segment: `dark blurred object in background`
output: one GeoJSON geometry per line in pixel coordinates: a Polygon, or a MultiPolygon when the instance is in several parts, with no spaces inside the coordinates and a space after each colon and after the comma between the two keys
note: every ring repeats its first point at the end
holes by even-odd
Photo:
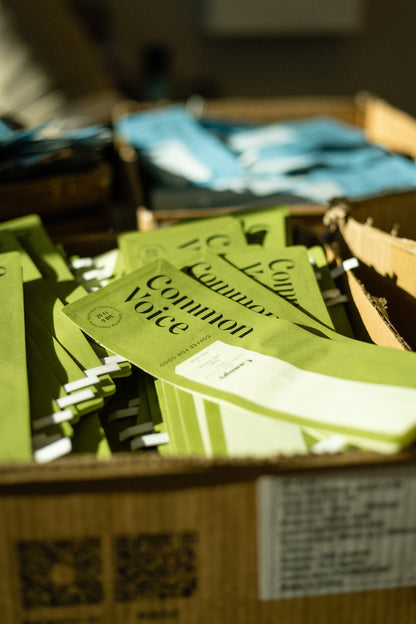
{"type": "Polygon", "coordinates": [[[155,43],[150,45],[144,50],[142,62],[143,64],[143,79],[141,87],[139,90],[139,99],[147,101],[154,101],[171,98],[172,94],[172,85],[171,52],[167,46],[155,43]]]}
{"type": "Polygon", "coordinates": [[[38,124],[51,118],[65,120],[66,124],[81,125],[109,119],[112,107],[119,95],[110,71],[106,68],[101,54],[81,21],[66,3],[55,0],[18,0],[0,0],[0,113],[11,115],[24,125],[38,124]]]}

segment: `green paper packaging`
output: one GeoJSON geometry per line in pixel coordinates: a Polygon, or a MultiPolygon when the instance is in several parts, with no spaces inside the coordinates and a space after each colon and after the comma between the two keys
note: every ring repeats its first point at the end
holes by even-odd
{"type": "MultiPolygon", "coordinates": [[[[309,256],[313,259],[315,266],[319,273],[319,277],[318,284],[323,294],[336,288],[335,282],[331,275],[330,269],[328,265],[327,258],[324,249],[319,246],[315,246],[308,249],[309,256]]],[[[327,308],[331,318],[332,322],[337,332],[348,337],[353,338],[354,334],[347,314],[343,302],[340,302],[327,308]]]]}
{"type": "Polygon", "coordinates": [[[300,426],[278,419],[266,417],[260,414],[229,403],[209,401],[205,399],[204,404],[211,443],[214,455],[225,455],[237,457],[255,456],[260,457],[269,457],[273,455],[285,455],[304,454],[307,450],[300,426]]]}
{"type": "MultiPolygon", "coordinates": [[[[84,371],[101,365],[101,363],[88,341],[82,333],[75,330],[72,324],[68,323],[62,312],[64,305],[48,282],[43,279],[38,269],[21,246],[15,236],[10,231],[0,231],[0,248],[19,252],[23,273],[25,308],[30,310],[42,323],[50,334],[55,337],[71,356],[81,371],[80,379],[85,379],[84,371]]],[[[116,390],[113,382],[108,375],[103,375],[95,386],[97,390],[97,394],[108,395],[116,390]]],[[[102,402],[98,400],[93,409],[99,408],[102,402]]],[[[64,374],[62,378],[62,383],[66,383],[67,379],[64,374]]]]}
{"type": "MultiPolygon", "coordinates": [[[[176,426],[172,426],[173,424],[169,417],[167,419],[163,419],[155,429],[160,433],[168,433],[169,442],[159,448],[160,454],[166,456],[177,456],[178,448],[176,441],[176,434],[177,428],[176,426]]],[[[167,414],[168,408],[165,391],[165,386],[160,379],[155,379],[154,386],[160,408],[162,414],[167,414]]]]}
{"type": "MultiPolygon", "coordinates": [[[[25,313],[27,332],[27,337],[30,338],[28,352],[33,360],[36,356],[36,366],[39,367],[47,381],[50,395],[56,400],[68,397],[71,393],[66,390],[66,383],[76,382],[84,376],[82,371],[77,364],[54,336],[50,334],[38,318],[27,308],[25,313]]],[[[104,398],[98,394],[95,385],[91,383],[83,388],[90,389],[91,398],[71,404],[70,408],[73,413],[73,422],[77,421],[81,415],[94,411],[104,405],[104,398]]]]}
{"type": "Polygon", "coordinates": [[[252,210],[240,211],[232,215],[240,221],[245,236],[248,244],[256,244],[269,249],[273,249],[286,246],[291,243],[288,224],[289,211],[286,206],[274,206],[266,208],[259,208],[252,210]]]}
{"type": "MultiPolygon", "coordinates": [[[[177,264],[182,270],[208,288],[260,314],[276,318],[282,317],[296,322],[303,327],[308,327],[335,339],[341,339],[337,334],[283,298],[267,289],[263,285],[252,279],[221,257],[206,250],[198,254],[194,254],[186,260],[181,255],[176,258],[177,264]]],[[[259,416],[254,413],[251,423],[247,417],[247,410],[244,411],[244,421],[254,425],[253,430],[245,428],[238,436],[238,430],[232,437],[230,427],[227,428],[229,444],[225,444],[221,416],[226,425],[232,422],[238,408],[230,405],[227,410],[221,405],[217,405],[212,401],[208,401],[206,408],[207,421],[210,425],[210,431],[214,431],[213,423],[218,422],[217,435],[211,435],[211,445],[213,454],[243,455],[244,453],[261,455],[279,452],[283,454],[306,452],[302,434],[298,426],[292,424],[274,421],[274,435],[269,423],[263,424],[263,435],[258,436],[259,429],[254,426],[259,424],[259,416]]],[[[188,424],[190,418],[185,418],[184,422],[188,424]]],[[[327,320],[326,309],[323,318],[327,320]]],[[[188,410],[194,409],[192,403],[188,410]]]]}
{"type": "Polygon", "coordinates": [[[286,320],[261,316],[204,288],[161,258],[64,308],[64,313],[89,335],[155,377],[218,400],[222,399],[260,414],[319,429],[409,444],[416,436],[416,363],[415,354],[349,340],[336,341],[317,336],[286,320]]]}
{"type": "Polygon", "coordinates": [[[117,246],[117,258],[113,269],[114,279],[117,279],[121,277],[127,273],[125,265],[125,260],[123,257],[122,253],[120,253],[120,250],[117,246]]]}
{"type": "Polygon", "coordinates": [[[131,436],[122,437],[125,430],[135,426],[137,424],[138,414],[142,407],[142,398],[139,392],[139,382],[141,374],[140,370],[133,366],[130,375],[116,379],[116,391],[112,396],[108,398],[104,407],[100,412],[99,417],[109,445],[112,453],[129,452],[129,439],[131,436]]]}
{"type": "MultiPolygon", "coordinates": [[[[182,268],[206,286],[260,313],[295,320],[301,325],[311,327],[332,337],[338,338],[336,332],[331,332],[312,317],[282,297],[271,292],[217,255],[205,249],[198,253],[180,252],[176,249],[174,253],[166,251],[168,255],[177,266],[182,268]]],[[[312,287],[314,287],[315,297],[310,296],[311,287],[296,290],[299,299],[306,305],[317,300],[317,304],[311,308],[321,315],[323,322],[330,321],[328,313],[324,304],[304,247],[288,250],[288,254],[301,259],[299,270],[305,267],[309,279],[313,280],[312,287]]],[[[276,452],[280,448],[282,452],[287,452],[289,448],[294,448],[300,452],[298,427],[292,426],[296,433],[296,443],[290,446],[293,435],[288,435],[288,440],[284,443],[281,436],[278,437],[280,446],[276,442],[273,448],[276,452]]],[[[215,414],[220,412],[220,407],[216,407],[211,400],[208,407],[208,412],[213,417],[207,421],[211,424],[215,421],[215,414]]],[[[172,411],[173,398],[171,395],[167,402],[166,419],[172,411]]],[[[275,263],[279,263],[281,255],[270,256],[275,263]]],[[[220,446],[213,449],[218,455],[226,447],[220,446]]],[[[194,450],[191,442],[187,450],[192,454],[194,450]]],[[[256,257],[256,253],[250,249],[252,261],[256,257]]],[[[259,248],[257,254],[261,259],[263,250],[259,248]]],[[[195,451],[201,453],[201,448],[198,444],[195,451]]],[[[180,415],[177,414],[178,427],[180,426],[180,415]]],[[[286,424],[286,434],[290,431],[290,426],[286,424]]],[[[184,422],[188,424],[190,418],[186,418],[184,422]]],[[[272,216],[272,211],[268,211],[268,215],[272,216]]],[[[254,219],[251,223],[260,223],[254,219]]],[[[172,430],[172,422],[170,422],[170,430],[172,430]]],[[[231,450],[236,453],[235,446],[231,450]]],[[[284,249],[279,252],[284,255],[284,249]]],[[[262,224],[263,230],[267,225],[262,224]]],[[[222,438],[217,436],[214,440],[222,438]]]]}
{"type": "Polygon", "coordinates": [[[102,254],[88,258],[82,258],[78,256],[71,257],[70,262],[70,268],[77,282],[83,286],[88,292],[97,288],[105,286],[111,281],[122,276],[122,272],[116,273],[116,269],[119,253],[119,249],[113,249],[102,254]]]}
{"type": "Polygon", "coordinates": [[[188,453],[193,456],[212,457],[213,453],[207,421],[205,406],[204,396],[196,392],[186,390],[177,386],[158,380],[165,386],[170,386],[175,389],[176,399],[181,413],[182,421],[186,436],[188,453]]]}
{"type": "Polygon", "coordinates": [[[87,292],[83,285],[77,282],[64,257],[53,243],[43,225],[41,218],[35,213],[6,221],[0,224],[0,232],[10,232],[17,240],[22,249],[27,253],[33,263],[37,268],[43,278],[50,286],[64,303],[69,303],[85,296],[87,292]]]}
{"type": "Polygon", "coordinates": [[[1,374],[0,379],[1,412],[0,437],[0,461],[28,461],[32,455],[29,393],[26,363],[25,329],[22,272],[19,253],[0,253],[0,286],[2,306],[2,313],[0,317],[0,336],[1,340],[0,359],[1,374]]]}
{"type": "MultiPolygon", "coordinates": [[[[163,446],[162,454],[166,455],[181,456],[190,454],[188,446],[186,432],[174,387],[170,384],[166,383],[161,380],[155,380],[154,384],[163,418],[164,429],[168,432],[169,438],[169,443],[163,446]]],[[[161,427],[157,428],[161,431],[161,427]]]]}
{"type": "Polygon", "coordinates": [[[64,259],[50,239],[43,225],[39,215],[33,214],[6,221],[0,224],[0,231],[7,231],[13,234],[19,242],[21,246],[29,256],[40,272],[43,278],[49,282],[59,296],[66,304],[86,295],[85,289],[76,282],[64,259]]]}
{"type": "Polygon", "coordinates": [[[111,361],[115,359],[118,365],[119,369],[117,372],[112,372],[111,376],[116,380],[121,377],[125,377],[130,375],[132,371],[131,363],[121,358],[116,354],[106,349],[101,345],[95,342],[94,341],[93,347],[95,352],[99,358],[102,364],[108,361],[112,362],[111,361]]]}
{"type": "Polygon", "coordinates": [[[195,393],[188,392],[179,387],[175,386],[175,390],[178,403],[182,415],[182,419],[185,425],[185,429],[187,438],[187,444],[193,456],[204,456],[206,455],[204,443],[202,437],[198,420],[198,416],[195,404],[195,393]]]}
{"type": "Polygon", "coordinates": [[[362,436],[344,435],[334,434],[336,435],[328,435],[328,432],[317,429],[305,428],[304,433],[305,436],[310,436],[310,442],[309,446],[311,451],[315,453],[330,452],[344,452],[350,449],[360,449],[383,454],[395,454],[401,450],[401,445],[397,442],[390,442],[362,436]]]}
{"type": "Polygon", "coordinates": [[[158,401],[154,387],[153,378],[133,365],[130,377],[116,379],[117,391],[107,402],[100,414],[100,418],[106,434],[112,453],[130,451],[132,445],[140,436],[152,433],[161,425],[161,415],[159,406],[152,412],[150,408],[146,385],[147,378],[151,380],[155,397],[153,400],[158,401]],[[152,422],[152,416],[156,416],[156,422],[152,422]]]}
{"type": "Polygon", "coordinates": [[[37,436],[40,433],[44,433],[48,436],[55,436],[72,438],[73,434],[73,428],[71,422],[66,420],[54,422],[51,421],[43,427],[36,427],[36,421],[40,421],[45,422],[45,416],[53,414],[59,414],[60,412],[53,398],[48,393],[48,387],[43,376],[35,366],[31,366],[29,373],[31,411],[35,414],[41,412],[44,416],[32,420],[33,436],[37,436]]]}
{"type": "Polygon", "coordinates": [[[178,224],[168,228],[162,228],[145,232],[129,232],[119,235],[118,243],[125,267],[128,271],[132,271],[146,263],[181,251],[198,251],[207,248],[216,253],[222,253],[231,245],[246,246],[246,240],[238,220],[230,216],[225,216],[208,219],[204,219],[178,224]]]}
{"type": "MultiPolygon", "coordinates": [[[[135,382],[135,392],[130,394],[130,398],[127,402],[128,407],[136,406],[136,412],[131,422],[128,422],[120,429],[119,436],[120,441],[128,440],[146,433],[153,431],[155,424],[152,417],[157,415],[155,410],[151,411],[147,388],[148,378],[152,379],[153,392],[156,396],[153,379],[146,373],[134,366],[132,372],[135,382]]],[[[158,405],[157,419],[157,423],[161,421],[160,409],[158,405]]]]}
{"type": "Polygon", "coordinates": [[[54,374],[54,369],[50,369],[49,364],[44,358],[37,345],[28,333],[27,335],[30,393],[33,432],[35,436],[44,431],[49,436],[71,438],[71,451],[78,453],[84,452],[93,453],[100,457],[107,457],[111,454],[100,423],[97,412],[86,412],[86,401],[72,406],[66,410],[60,410],[55,400],[66,395],[54,374]],[[69,420],[61,421],[59,417],[69,410],[74,414],[69,420]],[[45,422],[50,422],[44,428],[38,425],[45,422]],[[78,420],[81,411],[83,415],[82,419],[78,420]],[[50,421],[55,418],[55,422],[50,421]]]}
{"type": "MultiPolygon", "coordinates": [[[[39,216],[34,214],[7,221],[0,224],[0,232],[7,232],[13,235],[20,246],[20,253],[25,253],[39,272],[38,276],[34,278],[34,273],[29,271],[28,267],[24,268],[32,280],[42,278],[47,284],[48,290],[53,292],[64,304],[74,301],[86,295],[86,289],[76,281],[65,260],[57,250],[46,231],[39,216]]],[[[101,374],[101,389],[105,395],[111,395],[115,390],[113,382],[108,374],[101,374]]],[[[84,368],[96,367],[100,364],[97,357],[93,357],[93,349],[90,344],[88,351],[92,352],[86,361],[90,364],[84,368]]]]}
{"type": "Polygon", "coordinates": [[[155,388],[155,380],[152,375],[147,374],[141,371],[143,377],[148,404],[150,411],[152,421],[156,425],[162,421],[162,418],[157,399],[157,396],[155,388]]]}
{"type": "MultiPolygon", "coordinates": [[[[320,335],[324,335],[334,339],[341,339],[331,326],[324,324],[329,319],[326,309],[320,305],[316,306],[316,310],[323,318],[316,317],[294,304],[269,289],[258,281],[253,279],[224,258],[206,250],[198,254],[183,256],[179,255],[173,263],[184,272],[205,287],[222,296],[236,302],[245,308],[264,316],[274,318],[283,318],[291,321],[320,335]]],[[[300,300],[307,304],[306,296],[300,300]]],[[[300,292],[297,297],[302,297],[300,292]]]]}
{"type": "Polygon", "coordinates": [[[247,250],[232,250],[226,253],[226,259],[248,276],[264,285],[271,290],[313,316],[319,319],[328,326],[333,328],[333,323],[325,304],[310,261],[306,247],[299,245],[274,250],[264,249],[255,245],[247,250]]]}
{"type": "Polygon", "coordinates": [[[177,398],[182,414],[182,421],[188,441],[188,455],[243,457],[251,456],[262,457],[278,454],[284,455],[303,454],[308,451],[300,426],[277,419],[263,416],[255,412],[243,409],[233,404],[209,399],[197,393],[188,392],[163,382],[164,387],[170,386],[175,389],[177,398]]]}
{"type": "MultiPolygon", "coordinates": [[[[224,254],[227,260],[249,276],[254,278],[285,298],[293,306],[285,306],[282,302],[279,307],[283,309],[282,316],[289,313],[291,307],[292,314],[284,318],[301,317],[294,308],[297,306],[305,311],[305,316],[298,322],[306,324],[308,314],[318,319],[329,327],[333,328],[333,324],[324,302],[310,264],[306,248],[302,246],[282,247],[276,250],[263,248],[257,245],[247,245],[238,225],[239,218],[232,216],[203,219],[196,223],[192,222],[149,232],[130,232],[119,236],[120,245],[129,260],[130,269],[136,268],[157,257],[165,257],[177,267],[185,267],[186,259],[205,253],[209,255],[224,254]]],[[[261,227],[266,228],[268,218],[278,216],[280,221],[287,216],[287,209],[283,207],[244,212],[242,218],[248,219],[247,228],[250,222],[259,224],[262,216],[267,220],[261,227]]]]}
{"type": "Polygon", "coordinates": [[[186,430],[186,423],[183,418],[175,388],[172,384],[168,384],[165,382],[161,382],[164,386],[165,396],[168,408],[167,409],[168,415],[175,429],[176,442],[177,446],[177,455],[189,455],[191,452],[191,448],[188,442],[188,438],[186,430]]]}
{"type": "MultiPolygon", "coordinates": [[[[204,286],[225,297],[237,302],[247,308],[257,312],[262,315],[285,318],[319,333],[335,339],[343,339],[334,330],[321,296],[313,272],[308,261],[307,272],[315,283],[317,291],[315,298],[318,303],[312,306],[323,318],[316,318],[305,310],[303,306],[299,307],[268,288],[258,280],[254,280],[228,260],[228,255],[224,257],[216,254],[205,248],[199,252],[176,251],[167,255],[167,260],[198,281],[204,286]],[[325,324],[329,320],[329,326],[325,324]]],[[[263,251],[259,246],[254,252],[251,248],[247,247],[235,253],[244,255],[247,250],[249,257],[262,257],[263,251]]],[[[308,306],[310,287],[302,292],[296,291],[297,300],[308,306]]],[[[301,249],[302,260],[306,260],[303,249],[301,249]]]]}
{"type": "Polygon", "coordinates": [[[71,452],[73,431],[71,410],[60,410],[56,402],[54,394],[51,390],[50,382],[53,377],[53,372],[48,371],[48,367],[45,363],[36,345],[27,332],[26,336],[27,348],[28,375],[30,394],[33,458],[37,463],[46,463],[71,452]]]}
{"type": "Polygon", "coordinates": [[[79,422],[75,424],[73,430],[72,449],[74,453],[83,453],[94,454],[97,458],[102,459],[108,458],[112,455],[109,443],[107,439],[99,417],[99,412],[94,412],[84,416],[79,422]]]}
{"type": "MultiPolygon", "coordinates": [[[[41,427],[42,423],[53,424],[57,416],[51,416],[61,412],[57,400],[66,396],[66,394],[56,375],[54,367],[52,368],[29,331],[26,331],[26,338],[27,358],[30,395],[30,403],[32,427],[35,432],[44,427],[41,427]]],[[[67,415],[66,420],[70,421],[71,425],[79,416],[77,405],[73,405],[67,408],[70,412],[64,411],[67,415]]]]}
{"type": "MultiPolygon", "coordinates": [[[[203,408],[205,415],[207,431],[209,438],[211,450],[213,456],[226,456],[228,453],[227,445],[224,434],[221,417],[221,408],[219,403],[207,399],[203,399],[203,408]]],[[[232,437],[234,441],[241,431],[241,422],[239,419],[237,430],[234,430],[232,437]]]]}

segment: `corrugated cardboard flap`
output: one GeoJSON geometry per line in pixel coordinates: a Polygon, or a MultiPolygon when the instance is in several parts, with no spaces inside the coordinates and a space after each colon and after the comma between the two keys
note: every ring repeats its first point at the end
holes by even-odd
{"type": "Polygon", "coordinates": [[[416,462],[416,451],[410,450],[393,455],[385,455],[364,451],[351,451],[347,453],[265,458],[261,459],[247,458],[235,459],[163,458],[157,455],[143,457],[132,454],[115,455],[111,460],[98,460],[93,456],[88,455],[63,458],[51,464],[37,465],[33,463],[3,464],[0,468],[0,492],[6,488],[10,493],[14,487],[43,488],[47,485],[69,483],[75,489],[88,482],[95,484],[102,482],[112,483],[113,488],[119,489],[125,481],[131,484],[131,480],[143,483],[147,481],[160,484],[167,478],[170,485],[172,478],[183,483],[241,481],[252,480],[263,474],[270,474],[317,470],[331,470],[335,468],[354,467],[416,462]]]}
{"type": "MultiPolygon", "coordinates": [[[[416,312],[415,286],[416,266],[416,242],[397,237],[372,226],[370,205],[374,205],[376,214],[390,213],[390,203],[394,204],[393,196],[359,202],[337,201],[327,212],[324,219],[332,239],[332,251],[341,258],[356,256],[361,263],[353,276],[349,274],[347,287],[360,313],[358,318],[365,319],[365,325],[372,340],[378,344],[405,349],[414,349],[416,344],[414,325],[411,320],[416,312]],[[363,219],[363,211],[366,216],[365,222],[360,222],[355,218],[363,219]]],[[[403,195],[403,207],[415,195],[411,193],[403,195]]]]}

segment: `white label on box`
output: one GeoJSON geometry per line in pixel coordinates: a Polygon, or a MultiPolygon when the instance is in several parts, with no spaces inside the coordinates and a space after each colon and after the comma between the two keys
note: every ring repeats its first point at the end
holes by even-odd
{"type": "Polygon", "coordinates": [[[257,483],[258,519],[258,553],[259,597],[264,601],[290,598],[416,585],[416,469],[391,466],[387,469],[382,468],[314,475],[268,476],[260,477],[257,483]]]}

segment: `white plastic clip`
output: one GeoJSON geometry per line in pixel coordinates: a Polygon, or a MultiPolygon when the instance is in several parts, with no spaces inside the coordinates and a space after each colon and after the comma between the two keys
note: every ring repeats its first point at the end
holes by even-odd
{"type": "Polygon", "coordinates": [[[346,444],[346,440],[343,435],[336,434],[332,434],[328,438],[320,440],[311,447],[311,452],[318,454],[335,454],[340,452],[345,448],[346,444]]]}
{"type": "Polygon", "coordinates": [[[138,407],[140,403],[140,397],[135,397],[137,398],[130,399],[128,402],[128,407],[138,407]]]}
{"type": "Polygon", "coordinates": [[[136,438],[131,441],[130,446],[131,450],[137,450],[143,448],[149,448],[169,443],[169,436],[167,432],[156,432],[145,435],[136,438]]]}
{"type": "Polygon", "coordinates": [[[103,364],[99,366],[84,370],[84,374],[88,377],[101,375],[110,374],[122,370],[117,362],[111,362],[106,364],[103,364]]]}
{"type": "Polygon", "coordinates": [[[34,451],[34,460],[38,463],[46,463],[52,461],[69,453],[72,451],[72,443],[70,438],[66,437],[62,437],[49,443],[41,447],[34,451]]]}
{"type": "Polygon", "coordinates": [[[32,446],[34,449],[38,449],[54,441],[60,440],[63,436],[59,433],[55,433],[49,434],[44,432],[40,432],[32,436],[32,446]]]}
{"type": "Polygon", "coordinates": [[[84,281],[101,280],[99,279],[105,278],[108,276],[106,274],[102,269],[94,268],[93,269],[83,272],[80,277],[84,281]]]}
{"type": "Polygon", "coordinates": [[[101,363],[104,364],[112,363],[116,363],[120,364],[121,363],[128,362],[128,360],[120,355],[114,354],[115,355],[108,356],[101,358],[100,359],[101,363]]]}
{"type": "Polygon", "coordinates": [[[44,417],[38,418],[32,421],[32,426],[34,430],[42,429],[55,424],[59,424],[73,419],[73,413],[69,408],[64,410],[56,412],[44,417]]]}
{"type": "Polygon", "coordinates": [[[344,294],[339,294],[338,296],[334,297],[331,299],[325,301],[326,307],[329,308],[339,304],[343,304],[348,302],[348,296],[344,294]]]}
{"type": "Polygon", "coordinates": [[[77,258],[73,259],[70,263],[70,268],[74,270],[85,269],[90,268],[94,266],[94,263],[93,258],[89,257],[84,257],[80,258],[77,258]]]}
{"type": "Polygon", "coordinates": [[[78,379],[71,382],[68,382],[63,385],[64,390],[69,393],[80,390],[89,386],[100,383],[100,379],[95,375],[90,375],[83,378],[78,379]]]}
{"type": "Polygon", "coordinates": [[[122,408],[115,411],[109,415],[107,420],[108,422],[112,422],[119,419],[126,418],[139,415],[138,414],[138,409],[139,408],[135,407],[128,408],[122,408]]]}
{"type": "Polygon", "coordinates": [[[341,293],[341,291],[337,288],[331,288],[333,289],[329,289],[321,291],[322,296],[325,301],[328,300],[335,298],[333,297],[338,297],[341,293]]]}
{"type": "Polygon", "coordinates": [[[91,388],[87,388],[81,391],[56,399],[57,404],[60,409],[64,409],[72,405],[76,405],[76,404],[95,398],[95,393],[91,388]]]}
{"type": "Polygon", "coordinates": [[[153,421],[150,421],[134,425],[123,430],[119,435],[119,441],[123,441],[130,437],[137,435],[141,435],[146,434],[153,432],[153,428],[154,426],[153,421]]]}
{"type": "Polygon", "coordinates": [[[358,259],[355,257],[353,257],[343,261],[341,265],[331,270],[331,275],[333,279],[335,279],[344,273],[348,271],[358,267],[359,265],[358,259]]]}

